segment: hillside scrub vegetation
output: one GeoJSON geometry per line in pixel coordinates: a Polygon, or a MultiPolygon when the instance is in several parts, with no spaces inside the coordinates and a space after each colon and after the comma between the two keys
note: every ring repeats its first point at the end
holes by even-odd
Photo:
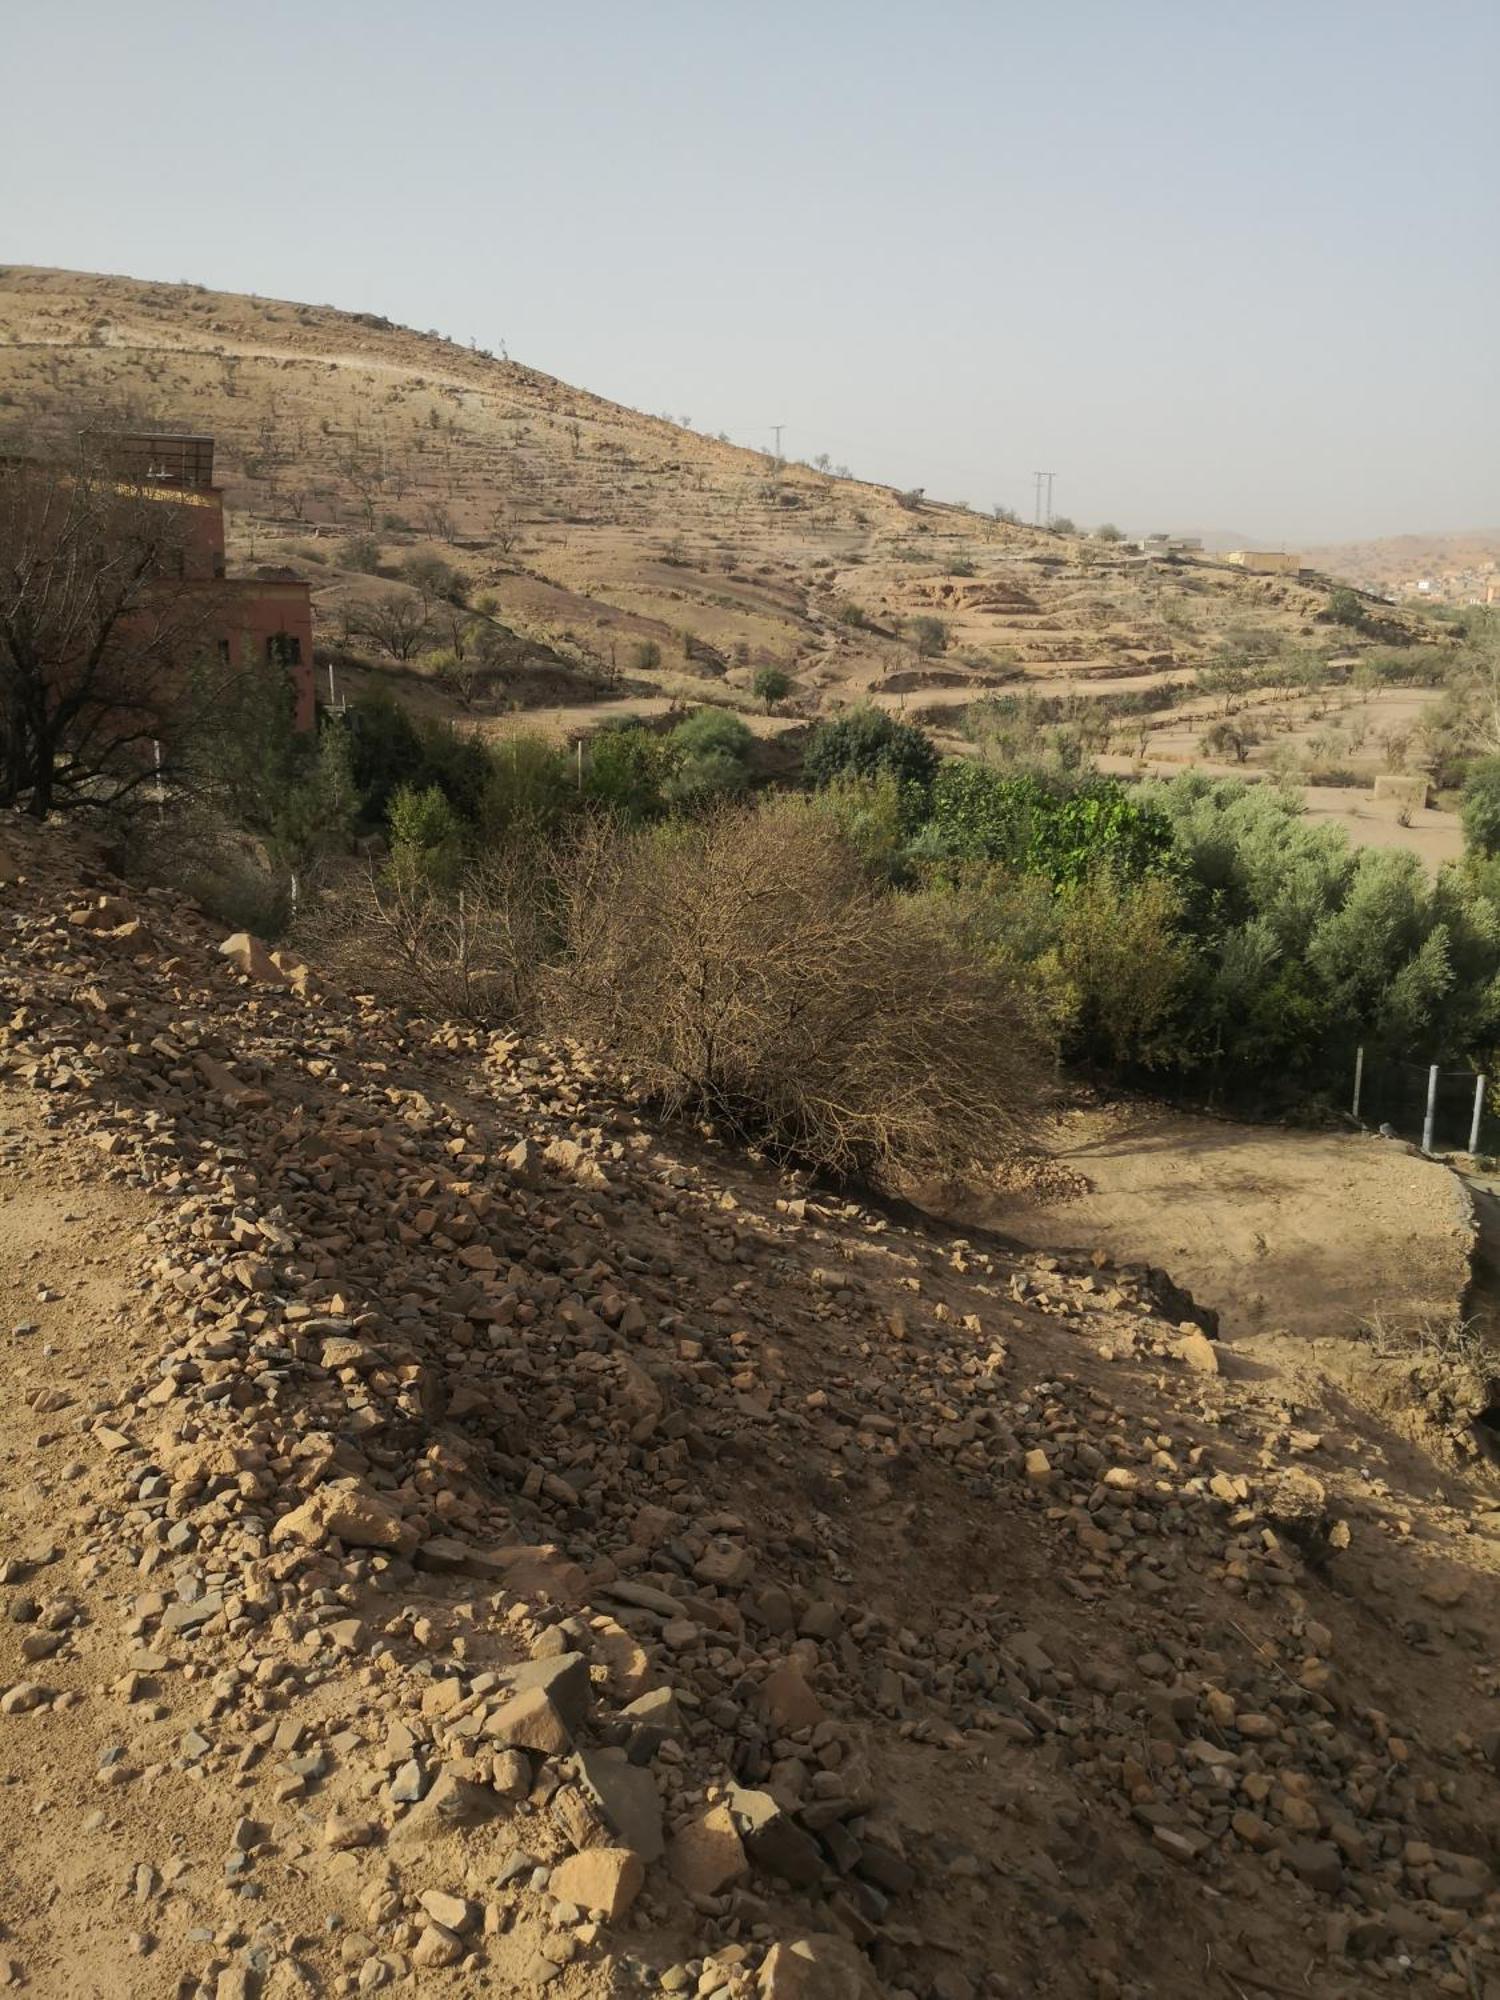
{"type": "Polygon", "coordinates": [[[459,881],[445,866],[430,868],[419,843],[397,840],[389,866],[368,864],[343,878],[336,893],[317,899],[299,926],[298,937],[329,977],[341,986],[432,1017],[527,1028],[539,1026],[537,976],[557,947],[557,870],[543,845],[534,838],[511,838],[467,859],[459,881]]]}
{"type": "Polygon", "coordinates": [[[937,905],[894,894],[875,883],[831,821],[804,801],[782,797],[751,810],[720,807],[705,816],[627,833],[596,827],[571,850],[561,885],[561,952],[544,977],[547,1017],[570,1035],[609,1048],[631,1075],[669,1110],[713,1117],[744,1137],[847,1178],[953,1177],[992,1165],[1029,1134],[1041,1097],[1037,1042],[1024,1001],[1005,968],[968,948],[937,905]]]}
{"type": "Polygon", "coordinates": [[[542,1030],[605,1048],[636,1087],[670,1113],[710,1118],[743,1139],[842,1179],[890,1182],[988,1172],[1032,1131],[1044,1093],[1042,1022],[1003,961],[974,950],[940,902],[902,895],[876,880],[827,814],[790,796],[754,805],[719,802],[706,811],[645,824],[612,813],[582,814],[553,842],[537,826],[456,866],[453,819],[440,791],[403,789],[393,801],[390,860],[354,873],[307,915],[297,937],[338,982],[425,1014],[542,1030]]]}
{"type": "Polygon", "coordinates": [[[1308,822],[1296,792],[1191,774],[1136,787],[1037,768],[1012,770],[952,760],[936,772],[920,823],[902,839],[871,781],[844,779],[821,796],[847,835],[898,884],[965,897],[990,949],[1031,985],[1065,1056],[1128,1076],[1143,1073],[1243,1099],[1288,1103],[1341,1083],[1357,1044],[1419,1059],[1488,1063],[1500,1033],[1500,911],[1479,849],[1431,881],[1410,853],[1352,848],[1340,828],[1308,822]]]}
{"type": "Polygon", "coordinates": [[[822,725],[809,740],[803,796],[750,792],[751,733],[733,713],[705,707],[660,732],[636,724],[600,730],[579,753],[525,733],[491,743],[372,695],[295,739],[286,702],[231,717],[219,765],[205,762],[197,799],[213,799],[223,838],[194,842],[202,893],[284,925],[298,884],[297,935],[346,982],[426,1013],[523,1026],[599,1044],[652,1097],[847,1177],[958,1172],[955,1149],[1009,1146],[1033,1118],[1046,1054],[1102,1074],[1275,1109],[1341,1091],[1355,1049],[1488,1068],[1500,1051],[1500,901],[1490,767],[1475,765],[1469,807],[1470,853],[1433,879],[1405,852],[1352,848],[1341,829],[1309,820],[1296,790],[1187,773],[1162,783],[1125,784],[1046,761],[945,760],[919,727],[870,709],[822,725]]]}

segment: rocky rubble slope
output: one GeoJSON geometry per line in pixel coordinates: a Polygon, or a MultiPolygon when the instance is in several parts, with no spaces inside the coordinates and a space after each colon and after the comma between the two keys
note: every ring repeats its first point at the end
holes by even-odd
{"type": "Polygon", "coordinates": [[[0,861],[0,1265],[8,1378],[0,1477],[2,1980],[53,1994],[671,1993],[811,2000],[973,2000],[980,1995],[1364,1994],[1379,1987],[1498,2000],[1494,1503],[1408,1453],[1345,1397],[1317,1404],[1236,1370],[1156,1273],[985,1248],[810,1192],[692,1136],[660,1134],[578,1055],[398,1017],[319,990],[316,973],[18,830],[0,861]],[[74,1230],[68,1254],[22,1247],[27,1218],[50,1202],[74,1230]]]}

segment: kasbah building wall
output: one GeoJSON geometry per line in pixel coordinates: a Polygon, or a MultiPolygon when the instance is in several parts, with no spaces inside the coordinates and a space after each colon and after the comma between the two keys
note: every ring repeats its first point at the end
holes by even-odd
{"type": "Polygon", "coordinates": [[[296,727],[304,731],[315,727],[315,693],[310,585],[293,575],[264,570],[251,577],[228,577],[222,491],[213,484],[214,441],[210,436],[121,434],[108,440],[109,463],[113,472],[164,502],[184,508],[182,584],[208,599],[204,634],[228,663],[248,669],[280,662],[294,682],[296,727]]]}
{"type": "Polygon", "coordinates": [[[1228,564],[1258,574],[1300,574],[1306,566],[1301,555],[1282,551],[1236,550],[1227,553],[1223,559],[1228,564]]]}

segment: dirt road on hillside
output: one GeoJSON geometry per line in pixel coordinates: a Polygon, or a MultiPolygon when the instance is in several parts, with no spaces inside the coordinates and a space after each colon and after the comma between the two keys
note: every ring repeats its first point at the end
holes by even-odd
{"type": "Polygon", "coordinates": [[[1453,1316],[1468,1280],[1469,1225],[1462,1185],[1447,1169],[1394,1142],[1356,1135],[1312,1133],[1202,1118],[1147,1104],[1122,1103],[1071,1113],[1053,1129],[1048,1148],[1089,1182],[1089,1192],[1072,1201],[1037,1206],[1021,1198],[975,1203],[958,1219],[994,1228],[1032,1247],[1089,1252],[1099,1247],[1121,1261],[1146,1260],[1165,1268],[1202,1303],[1217,1308],[1229,1339],[1278,1330],[1309,1336],[1344,1333],[1377,1313],[1395,1324],[1453,1316]]]}

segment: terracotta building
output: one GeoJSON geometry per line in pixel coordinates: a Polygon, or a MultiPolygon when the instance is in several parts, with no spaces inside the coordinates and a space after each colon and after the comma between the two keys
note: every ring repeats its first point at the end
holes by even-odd
{"type": "Polygon", "coordinates": [[[263,567],[252,576],[227,575],[222,490],[213,484],[214,439],[199,434],[115,434],[102,441],[103,456],[113,474],[163,501],[183,508],[186,531],[181,540],[181,579],[198,593],[207,593],[206,634],[224,660],[243,667],[278,661],[291,672],[295,689],[297,727],[311,730],[315,722],[312,620],[309,585],[291,573],[263,567]]]}

